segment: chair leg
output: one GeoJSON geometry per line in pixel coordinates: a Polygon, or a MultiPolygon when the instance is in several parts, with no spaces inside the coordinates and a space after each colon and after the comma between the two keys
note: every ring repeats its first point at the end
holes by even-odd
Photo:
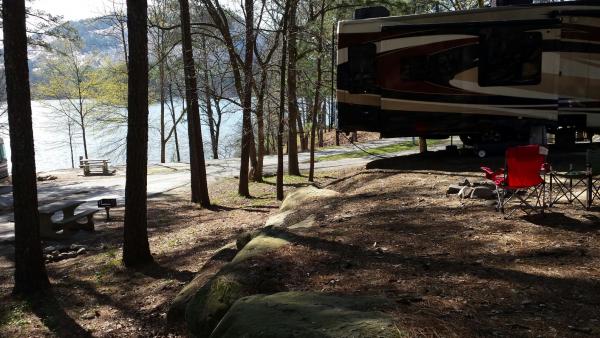
{"type": "Polygon", "coordinates": [[[593,195],[592,197],[593,181],[591,175],[588,175],[587,180],[587,199],[586,197],[587,203],[587,209],[588,211],[591,207],[592,201],[593,195]]]}

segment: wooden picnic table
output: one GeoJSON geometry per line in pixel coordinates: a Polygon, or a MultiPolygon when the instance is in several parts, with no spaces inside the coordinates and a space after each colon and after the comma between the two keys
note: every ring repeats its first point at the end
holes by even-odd
{"type": "Polygon", "coordinates": [[[86,202],[81,200],[65,200],[51,203],[38,207],[40,218],[40,233],[42,237],[49,238],[59,238],[67,236],[71,232],[78,230],[86,230],[93,231],[94,229],[93,214],[99,210],[97,209],[93,209],[85,210],[79,213],[75,214],[75,210],[82,204],[86,202]],[[63,215],[62,219],[55,221],[51,219],[59,210],[63,215]],[[83,218],[87,218],[87,222],[82,225],[76,221],[83,218]],[[64,230],[61,235],[56,232],[60,230],[64,230]]]}
{"type": "Polygon", "coordinates": [[[83,169],[85,177],[93,174],[106,175],[111,175],[113,172],[109,170],[109,165],[110,161],[106,159],[85,159],[82,157],[80,157],[80,163],[79,167],[83,169]]]}

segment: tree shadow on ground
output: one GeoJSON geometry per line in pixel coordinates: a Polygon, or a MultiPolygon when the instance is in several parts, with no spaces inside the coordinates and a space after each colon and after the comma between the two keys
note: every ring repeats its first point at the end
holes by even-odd
{"type": "Polygon", "coordinates": [[[194,274],[192,271],[185,270],[179,271],[181,270],[172,269],[155,261],[135,269],[134,271],[141,273],[149,277],[156,279],[175,279],[181,282],[188,282],[193,278],[194,274]]]}
{"type": "Polygon", "coordinates": [[[53,292],[49,292],[43,295],[39,295],[28,297],[26,300],[33,313],[38,317],[48,329],[58,337],[91,337],[90,333],[82,327],[72,318],[67,314],[56,298],[53,292]]]}
{"type": "Polygon", "coordinates": [[[241,207],[232,207],[221,205],[213,204],[206,209],[217,212],[224,211],[241,210],[250,212],[269,213],[269,209],[276,209],[279,207],[275,206],[263,206],[241,207]]]}
{"type": "Polygon", "coordinates": [[[543,214],[535,214],[523,216],[522,219],[539,226],[543,226],[551,228],[564,230],[583,233],[595,232],[600,230],[600,222],[598,222],[598,217],[594,215],[586,215],[587,217],[593,219],[589,222],[585,222],[568,216],[562,213],[554,212],[543,214]]]}

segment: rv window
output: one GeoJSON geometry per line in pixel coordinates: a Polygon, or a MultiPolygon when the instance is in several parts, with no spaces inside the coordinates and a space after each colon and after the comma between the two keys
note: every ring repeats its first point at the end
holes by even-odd
{"type": "Polygon", "coordinates": [[[539,84],[541,80],[542,44],[542,35],[538,32],[525,32],[516,30],[496,28],[483,31],[480,37],[479,70],[479,86],[501,86],[530,85],[539,84]]]}
{"type": "Polygon", "coordinates": [[[375,87],[376,75],[376,67],[375,63],[376,55],[376,46],[372,43],[367,43],[369,44],[356,45],[348,47],[348,57],[350,81],[349,86],[349,91],[352,93],[361,93],[372,92],[376,86],[375,87]]]}

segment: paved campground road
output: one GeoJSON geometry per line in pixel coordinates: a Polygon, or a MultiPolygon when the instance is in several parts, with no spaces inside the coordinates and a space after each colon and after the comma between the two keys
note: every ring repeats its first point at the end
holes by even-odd
{"type": "MultiPolygon", "coordinates": [[[[57,200],[70,199],[75,199],[88,201],[79,208],[95,208],[98,199],[105,198],[117,198],[119,205],[122,205],[125,193],[125,178],[124,173],[113,177],[81,177],[75,182],[61,182],[40,184],[38,190],[38,197],[41,204],[46,204],[57,200]]],[[[148,185],[148,197],[156,196],[160,194],[188,184],[190,180],[189,165],[185,163],[169,163],[149,166],[148,185]]],[[[208,160],[206,164],[208,181],[212,181],[222,178],[238,176],[239,172],[239,158],[229,158],[231,159],[208,160]]],[[[337,168],[346,168],[364,165],[377,158],[366,153],[362,157],[316,162],[315,170],[333,170],[337,168]]],[[[14,237],[14,230],[12,213],[2,213],[0,217],[0,242],[11,241],[14,237]]],[[[360,147],[366,149],[390,145],[409,140],[409,138],[390,138],[361,143],[360,147]]],[[[356,147],[351,145],[337,147],[320,150],[316,153],[316,157],[342,154],[357,151],[356,147]]],[[[274,174],[276,170],[277,160],[276,156],[271,155],[264,158],[264,174],[274,174]]],[[[12,194],[10,188],[0,191],[0,204],[5,208],[12,206],[12,194]]],[[[299,154],[300,170],[309,170],[309,152],[299,154]]],[[[418,149],[386,154],[384,156],[399,156],[415,153],[418,149]]],[[[284,156],[284,166],[287,166],[287,156],[284,156]]],[[[435,149],[443,146],[431,147],[435,149]]]]}

